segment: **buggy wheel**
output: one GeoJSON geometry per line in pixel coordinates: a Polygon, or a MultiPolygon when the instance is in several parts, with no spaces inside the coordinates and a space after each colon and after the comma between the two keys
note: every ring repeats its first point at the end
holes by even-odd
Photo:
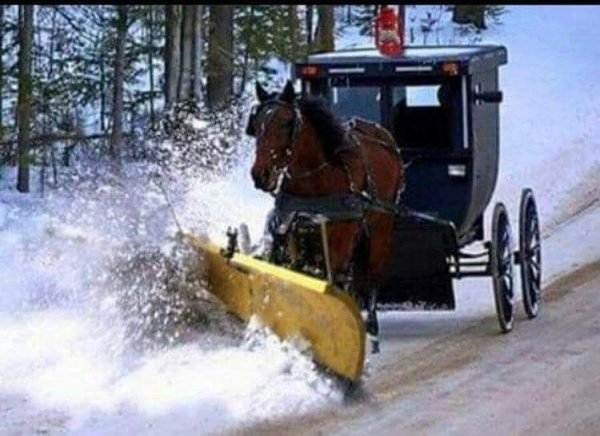
{"type": "Polygon", "coordinates": [[[512,255],[512,240],[510,223],[507,211],[503,203],[497,203],[494,208],[493,212],[492,231],[492,238],[490,250],[490,263],[493,285],[496,310],[499,322],[502,332],[506,333],[511,331],[513,327],[514,313],[514,289],[512,255]]]}
{"type": "Polygon", "coordinates": [[[532,190],[528,188],[522,191],[520,206],[519,229],[519,258],[521,277],[521,284],[524,308],[527,315],[530,319],[534,318],[538,315],[541,292],[541,244],[540,227],[536,204],[532,190]]]}

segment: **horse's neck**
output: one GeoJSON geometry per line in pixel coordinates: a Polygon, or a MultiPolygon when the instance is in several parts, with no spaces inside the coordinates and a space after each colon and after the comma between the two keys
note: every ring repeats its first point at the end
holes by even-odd
{"type": "Polygon", "coordinates": [[[305,134],[301,134],[298,139],[297,150],[288,168],[291,178],[286,180],[283,186],[284,191],[292,195],[313,196],[317,196],[328,195],[338,193],[348,192],[349,188],[348,178],[344,170],[330,164],[322,168],[323,163],[326,162],[326,157],[321,146],[318,142],[315,135],[305,134]],[[305,177],[294,178],[298,175],[308,175],[305,177]]]}

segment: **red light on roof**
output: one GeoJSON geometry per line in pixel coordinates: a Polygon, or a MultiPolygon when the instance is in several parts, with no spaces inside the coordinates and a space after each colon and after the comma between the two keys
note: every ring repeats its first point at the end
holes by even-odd
{"type": "Polygon", "coordinates": [[[400,55],[403,49],[404,43],[403,39],[404,35],[404,24],[401,19],[397,16],[394,8],[387,6],[382,6],[378,17],[375,22],[375,40],[377,49],[384,55],[389,56],[395,56],[400,55]]]}

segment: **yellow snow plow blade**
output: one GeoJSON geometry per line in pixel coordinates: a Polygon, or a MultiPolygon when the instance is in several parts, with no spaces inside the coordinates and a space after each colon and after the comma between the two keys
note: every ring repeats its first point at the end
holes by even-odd
{"type": "Polygon", "coordinates": [[[352,298],[327,282],[268,263],[236,252],[229,261],[221,255],[219,247],[187,234],[192,245],[201,255],[198,266],[208,277],[209,291],[223,301],[229,311],[246,321],[255,314],[260,321],[283,340],[300,336],[309,343],[315,360],[335,373],[352,381],[357,381],[362,374],[365,356],[365,335],[364,324],[357,306],[352,298]]]}

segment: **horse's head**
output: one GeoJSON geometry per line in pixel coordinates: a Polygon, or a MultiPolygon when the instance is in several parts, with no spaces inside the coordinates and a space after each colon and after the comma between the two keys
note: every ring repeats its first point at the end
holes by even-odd
{"type": "Polygon", "coordinates": [[[254,107],[247,126],[246,133],[256,138],[256,157],[251,172],[256,188],[270,193],[276,189],[279,178],[289,163],[299,132],[301,118],[295,102],[295,94],[292,83],[288,81],[284,89],[280,94],[275,93],[269,94],[257,81],[256,88],[259,104],[254,107]]]}

